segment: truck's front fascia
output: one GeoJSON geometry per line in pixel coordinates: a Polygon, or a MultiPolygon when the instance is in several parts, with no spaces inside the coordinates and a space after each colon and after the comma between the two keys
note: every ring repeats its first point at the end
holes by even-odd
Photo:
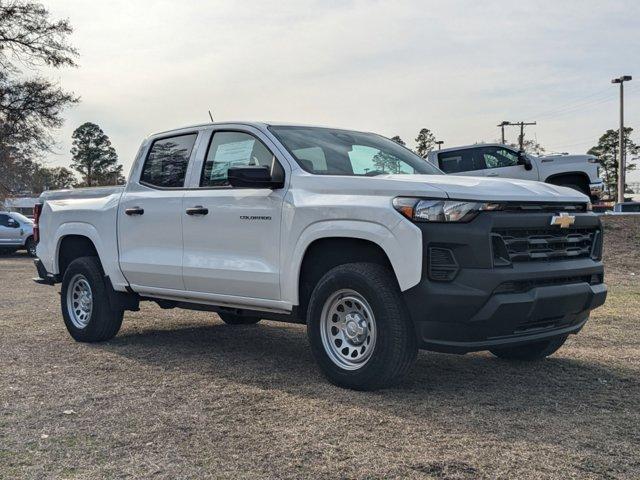
{"type": "Polygon", "coordinates": [[[571,226],[552,225],[552,218],[560,213],[544,207],[539,209],[484,212],[468,223],[416,223],[423,236],[422,279],[417,285],[403,293],[414,324],[419,343],[425,349],[455,353],[462,353],[514,345],[578,332],[587,321],[590,311],[604,303],[607,289],[603,282],[602,247],[602,226],[599,218],[591,212],[570,213],[575,219],[571,226]]]}

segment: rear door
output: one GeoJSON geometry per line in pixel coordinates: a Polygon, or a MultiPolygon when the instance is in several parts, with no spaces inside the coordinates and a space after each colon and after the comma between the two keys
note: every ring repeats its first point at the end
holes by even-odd
{"type": "Polygon", "coordinates": [[[154,139],[148,148],[140,154],[147,153],[144,162],[138,161],[137,165],[142,164],[138,172],[134,172],[121,199],[118,210],[118,240],[120,267],[125,277],[135,290],[141,292],[162,293],[157,289],[172,290],[184,290],[182,275],[182,252],[183,246],[182,227],[183,211],[182,198],[185,192],[185,183],[190,167],[190,162],[199,133],[195,131],[171,135],[154,139]]]}
{"type": "Polygon", "coordinates": [[[455,175],[476,176],[482,176],[485,174],[482,170],[484,167],[483,163],[477,161],[476,154],[476,149],[470,148],[441,152],[437,152],[438,164],[439,168],[447,174],[455,175]]]}
{"type": "Polygon", "coordinates": [[[480,164],[483,164],[485,176],[489,177],[512,178],[531,180],[538,180],[538,175],[537,166],[534,161],[532,170],[526,170],[524,164],[520,163],[518,153],[508,148],[500,146],[485,146],[478,149],[478,159],[480,164]]]}
{"type": "Polygon", "coordinates": [[[210,131],[209,138],[201,143],[207,147],[202,159],[196,162],[192,177],[192,187],[186,191],[182,201],[182,219],[184,248],[183,261],[183,274],[185,289],[193,292],[275,300],[280,300],[279,270],[280,230],[283,201],[285,189],[234,188],[228,184],[227,173],[230,166],[247,166],[266,165],[272,170],[272,174],[284,175],[284,169],[274,153],[276,149],[268,137],[255,128],[239,126],[237,128],[219,127],[210,131]]]}

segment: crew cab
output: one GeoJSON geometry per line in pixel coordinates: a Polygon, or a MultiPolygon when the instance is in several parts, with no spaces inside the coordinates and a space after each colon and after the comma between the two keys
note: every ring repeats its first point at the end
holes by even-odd
{"type": "Polygon", "coordinates": [[[508,146],[501,144],[476,144],[433,151],[428,154],[427,160],[448,174],[508,178],[543,181],[551,184],[569,187],[587,195],[595,200],[600,198],[604,191],[604,183],[599,177],[598,162],[597,158],[591,155],[570,155],[564,154],[537,156],[515,150],[508,146]]]}
{"type": "Polygon", "coordinates": [[[242,122],[197,125],[152,135],[142,143],[125,187],[45,192],[37,209],[37,283],[61,284],[61,310],[67,330],[77,342],[108,341],[119,332],[125,310],[137,310],[141,301],[153,301],[163,308],[179,307],[214,311],[228,325],[247,325],[266,319],[306,324],[312,352],[325,376],[336,385],[365,390],[385,387],[398,381],[410,370],[419,349],[458,353],[487,350],[504,359],[535,360],[550,355],[584,326],[591,310],[603,304],[606,296],[602,261],[602,228],[599,218],[591,212],[588,197],[572,189],[532,181],[447,175],[409,150],[381,136],[370,133],[320,127],[242,122]]]}
{"type": "Polygon", "coordinates": [[[18,212],[4,212],[0,211],[0,254],[9,254],[21,249],[25,249],[29,255],[35,256],[36,252],[36,245],[33,235],[33,221],[18,212]]]}

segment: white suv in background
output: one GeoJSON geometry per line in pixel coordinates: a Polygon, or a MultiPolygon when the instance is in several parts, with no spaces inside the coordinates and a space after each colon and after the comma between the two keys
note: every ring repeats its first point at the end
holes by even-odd
{"type": "Polygon", "coordinates": [[[591,155],[549,155],[540,157],[520,152],[501,144],[476,144],[472,145],[444,149],[430,152],[427,160],[448,174],[522,179],[538,181],[572,188],[588,195],[593,199],[599,198],[603,191],[603,181],[599,178],[598,163],[597,158],[591,155]]]}
{"type": "Polygon", "coordinates": [[[33,236],[33,221],[19,213],[15,212],[0,212],[0,254],[9,254],[14,252],[19,249],[26,249],[31,256],[36,256],[36,243],[33,236]]]}

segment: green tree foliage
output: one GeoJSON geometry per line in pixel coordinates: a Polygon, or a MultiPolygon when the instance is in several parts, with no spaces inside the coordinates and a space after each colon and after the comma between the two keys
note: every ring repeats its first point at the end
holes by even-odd
{"type": "Polygon", "coordinates": [[[430,152],[434,149],[436,139],[434,134],[430,130],[426,128],[422,128],[419,133],[415,140],[416,144],[416,153],[423,158],[426,158],[430,152]]]}
{"type": "Polygon", "coordinates": [[[52,168],[40,168],[36,170],[34,181],[34,191],[37,193],[45,190],[66,189],[74,187],[76,183],[76,177],[72,171],[64,167],[54,167],[52,168]]]}
{"type": "Polygon", "coordinates": [[[71,151],[72,157],[71,167],[77,171],[82,177],[84,186],[93,186],[112,185],[124,183],[124,178],[122,172],[123,167],[117,163],[118,157],[108,137],[97,124],[86,122],[76,129],[72,134],[73,142],[71,151]]]}
{"type": "MultiPolygon", "coordinates": [[[[601,166],[601,176],[605,184],[608,195],[617,199],[617,186],[619,170],[619,130],[608,129],[600,138],[597,145],[591,148],[587,153],[597,157],[601,166]]],[[[640,147],[631,140],[632,127],[624,127],[625,141],[624,145],[626,154],[626,166],[625,171],[630,171],[636,168],[631,156],[640,153],[640,147]]]]}
{"type": "Polygon", "coordinates": [[[77,51],[67,43],[67,37],[73,31],[67,20],[52,21],[45,7],[40,4],[23,0],[0,1],[0,166],[3,182],[9,191],[38,190],[33,181],[38,172],[46,168],[38,160],[42,152],[49,150],[54,143],[49,131],[62,125],[61,110],[79,101],[74,95],[64,91],[54,83],[38,76],[30,77],[39,67],[46,66],[56,68],[75,65],[77,51]],[[28,66],[28,75],[21,70],[28,66]]]}
{"type": "Polygon", "coordinates": [[[403,146],[406,146],[406,143],[402,140],[400,136],[396,135],[392,137],[391,140],[403,146]]]}
{"type": "MultiPolygon", "coordinates": [[[[539,156],[543,155],[546,151],[544,147],[535,140],[533,139],[525,139],[523,143],[523,149],[526,153],[539,156]]],[[[520,148],[519,144],[513,144],[513,143],[509,145],[516,150],[520,148]]]]}

